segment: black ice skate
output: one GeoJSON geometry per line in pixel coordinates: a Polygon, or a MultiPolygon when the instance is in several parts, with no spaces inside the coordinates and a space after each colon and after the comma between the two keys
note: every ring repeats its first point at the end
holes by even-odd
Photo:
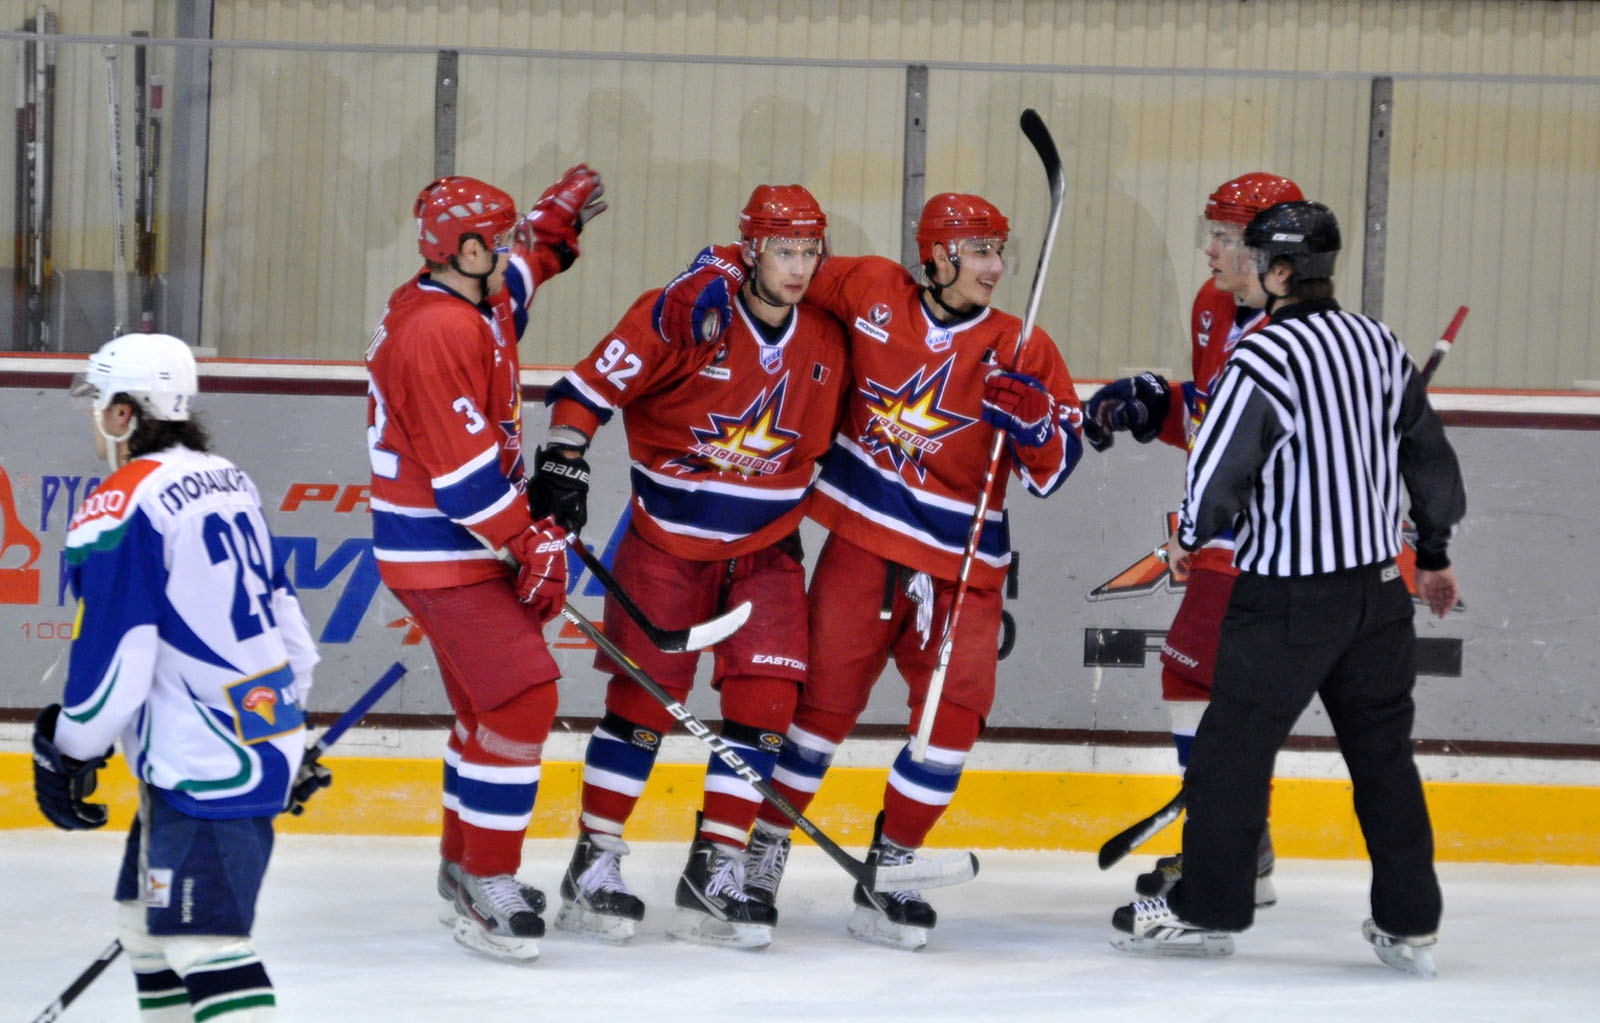
{"type": "Polygon", "coordinates": [[[635,923],[643,919],[646,906],[626,886],[620,875],[620,857],[629,853],[628,845],[619,837],[596,833],[580,833],[574,854],[560,885],[562,904],[556,919],[557,926],[563,930],[615,944],[626,942],[633,936],[635,923]]]}
{"type": "MultiPolygon", "coordinates": [[[[917,891],[870,891],[858,883],[852,893],[856,908],[847,923],[849,933],[865,941],[913,951],[919,950],[926,945],[928,933],[936,924],[937,914],[917,891]]],[[[899,845],[882,837],[884,814],[880,811],[876,819],[873,843],[866,856],[868,867],[881,865],[896,866],[912,862],[918,858],[915,850],[899,845]]]]}
{"type": "MultiPolygon", "coordinates": [[[[758,951],[769,945],[776,915],[772,907],[751,900],[745,892],[745,850],[697,838],[691,847],[687,864],[678,882],[675,895],[676,914],[668,930],[669,937],[692,942],[758,951]]],[[[696,830],[698,834],[700,817],[697,813],[696,830]]]]}
{"type": "Polygon", "coordinates": [[[781,882],[792,844],[791,835],[759,820],[751,833],[745,856],[746,876],[744,891],[750,900],[770,908],[775,924],[777,917],[775,905],[776,893],[781,882]]]}
{"type": "Polygon", "coordinates": [[[1113,927],[1120,933],[1111,939],[1112,946],[1126,952],[1149,955],[1211,957],[1231,955],[1235,949],[1231,934],[1206,928],[1183,921],[1174,914],[1164,896],[1148,900],[1139,900],[1115,910],[1112,920],[1113,927]]]}
{"type": "MultiPolygon", "coordinates": [[[[458,863],[441,858],[436,880],[437,891],[444,903],[438,914],[438,919],[442,925],[453,928],[459,917],[456,905],[456,898],[461,870],[458,863]]],[[[542,914],[546,907],[546,898],[543,892],[532,886],[519,881],[518,886],[524,899],[532,908],[535,913],[542,914]]]]}
{"type": "MultiPolygon", "coordinates": [[[[1151,871],[1138,875],[1135,884],[1136,893],[1147,898],[1166,897],[1182,875],[1182,853],[1159,858],[1151,871]]],[[[1273,906],[1277,900],[1275,888],[1271,878],[1275,865],[1275,854],[1269,830],[1264,829],[1259,847],[1255,889],[1255,905],[1259,908],[1273,906]]]]}
{"type": "Polygon", "coordinates": [[[1379,959],[1386,965],[1398,971],[1425,979],[1433,979],[1437,973],[1431,950],[1437,941],[1437,934],[1407,937],[1393,934],[1379,927],[1369,918],[1363,923],[1362,932],[1367,941],[1372,944],[1379,959]]]}
{"type": "Polygon", "coordinates": [[[456,902],[458,917],[452,934],[459,944],[494,957],[528,963],[538,957],[537,939],[544,935],[544,922],[523,895],[522,887],[510,873],[484,877],[463,872],[459,875],[456,902]]]}

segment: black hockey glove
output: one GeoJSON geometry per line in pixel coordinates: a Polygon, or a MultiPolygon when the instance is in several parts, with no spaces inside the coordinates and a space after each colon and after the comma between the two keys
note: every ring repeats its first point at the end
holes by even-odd
{"type": "Polygon", "coordinates": [[[38,715],[32,737],[35,793],[41,812],[53,825],[66,830],[86,830],[101,828],[107,823],[108,811],[104,804],[93,804],[83,801],[96,790],[98,770],[105,765],[111,749],[102,756],[80,761],[62,754],[54,742],[57,722],[62,709],[59,704],[50,704],[38,715]]]}
{"type": "Polygon", "coordinates": [[[577,448],[559,445],[536,448],[533,473],[528,479],[527,496],[531,515],[536,522],[550,515],[568,533],[579,534],[587,519],[587,496],[589,488],[589,466],[577,448]]]}
{"type": "Polygon", "coordinates": [[[1167,381],[1158,375],[1146,372],[1137,376],[1113,381],[1098,390],[1085,405],[1084,435],[1098,452],[1112,446],[1114,432],[1126,430],[1140,443],[1147,443],[1158,436],[1170,408],[1170,391],[1167,381]]]}
{"type": "Polygon", "coordinates": [[[292,815],[298,816],[304,812],[305,804],[317,790],[331,785],[331,771],[308,749],[290,789],[287,810],[292,815]]]}

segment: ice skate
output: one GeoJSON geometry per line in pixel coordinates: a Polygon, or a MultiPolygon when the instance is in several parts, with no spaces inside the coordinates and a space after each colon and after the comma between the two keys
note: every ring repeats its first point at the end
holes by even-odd
{"type": "Polygon", "coordinates": [[[1172,912],[1164,896],[1146,900],[1139,900],[1115,910],[1112,920],[1113,927],[1121,933],[1111,939],[1112,946],[1126,952],[1149,955],[1203,957],[1230,956],[1234,950],[1234,941],[1230,933],[1207,929],[1181,920],[1172,912]]]}
{"type": "Polygon", "coordinates": [[[543,936],[545,928],[543,921],[522,894],[522,887],[510,873],[485,877],[461,872],[458,876],[456,900],[457,916],[452,934],[460,945],[494,957],[520,962],[530,962],[538,957],[537,939],[543,936]]]}
{"type": "Polygon", "coordinates": [[[667,931],[669,937],[691,942],[750,950],[765,949],[770,943],[775,914],[771,907],[751,900],[745,893],[745,851],[698,838],[691,847],[687,864],[678,882],[675,895],[676,914],[667,931]]]}
{"type": "MultiPolygon", "coordinates": [[[[460,915],[455,904],[461,870],[457,863],[441,858],[436,881],[437,891],[444,903],[438,914],[438,920],[442,925],[453,928],[460,915]]],[[[532,886],[518,881],[518,886],[523,896],[535,913],[542,914],[546,906],[546,898],[543,892],[532,886]]]]}
{"type": "MultiPolygon", "coordinates": [[[[1146,898],[1166,897],[1182,875],[1182,853],[1159,858],[1151,871],[1138,875],[1135,884],[1136,893],[1146,898]]],[[[1271,877],[1275,866],[1275,855],[1269,831],[1263,830],[1261,843],[1258,849],[1258,858],[1255,887],[1255,905],[1260,909],[1276,904],[1277,896],[1271,877]]]]}
{"type": "Polygon", "coordinates": [[[620,837],[595,833],[580,833],[574,854],[560,885],[562,904],[555,923],[562,930],[614,944],[624,943],[633,936],[636,922],[644,919],[645,905],[626,886],[620,875],[620,857],[629,853],[628,845],[620,837]]]}
{"type": "Polygon", "coordinates": [[[1367,941],[1372,944],[1379,959],[1386,965],[1400,972],[1426,979],[1433,979],[1437,973],[1431,950],[1437,941],[1437,934],[1405,937],[1392,934],[1378,927],[1370,917],[1363,923],[1362,932],[1367,941]]]}
{"type": "MultiPolygon", "coordinates": [[[[916,891],[870,891],[857,883],[852,896],[857,907],[847,923],[848,932],[861,940],[916,952],[926,945],[929,931],[936,925],[937,913],[916,891]]],[[[880,811],[875,824],[874,840],[866,858],[868,867],[902,865],[918,858],[915,850],[903,847],[882,837],[883,815],[880,811]]]]}
{"type": "Polygon", "coordinates": [[[792,844],[791,836],[762,821],[758,821],[751,834],[745,856],[746,876],[744,891],[749,899],[770,909],[775,924],[778,912],[775,907],[776,893],[781,882],[792,844]]]}

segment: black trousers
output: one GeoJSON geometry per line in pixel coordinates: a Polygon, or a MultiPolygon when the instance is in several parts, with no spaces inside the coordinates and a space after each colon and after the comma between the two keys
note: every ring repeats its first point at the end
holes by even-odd
{"type": "Polygon", "coordinates": [[[1386,565],[1312,577],[1280,578],[1244,573],[1237,580],[1222,627],[1211,702],[1199,725],[1186,772],[1187,808],[1182,879],[1169,895],[1169,905],[1184,921],[1221,930],[1244,930],[1253,922],[1256,853],[1267,812],[1275,756],[1313,695],[1321,696],[1353,782],[1355,809],[1372,862],[1371,911],[1377,925],[1400,936],[1434,933],[1443,905],[1433,865],[1433,840],[1424,794],[1409,745],[1414,717],[1415,637],[1411,597],[1393,565],[1386,565]]]}

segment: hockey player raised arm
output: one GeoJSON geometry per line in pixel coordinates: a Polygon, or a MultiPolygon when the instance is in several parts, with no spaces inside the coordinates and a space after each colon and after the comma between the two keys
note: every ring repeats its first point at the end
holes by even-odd
{"type": "Polygon", "coordinates": [[[584,164],[579,164],[567,170],[559,180],[547,188],[529,212],[518,222],[514,236],[514,253],[523,255],[534,269],[535,283],[540,283],[569,268],[579,256],[578,238],[587,223],[608,208],[604,197],[605,188],[599,173],[584,164]]]}

